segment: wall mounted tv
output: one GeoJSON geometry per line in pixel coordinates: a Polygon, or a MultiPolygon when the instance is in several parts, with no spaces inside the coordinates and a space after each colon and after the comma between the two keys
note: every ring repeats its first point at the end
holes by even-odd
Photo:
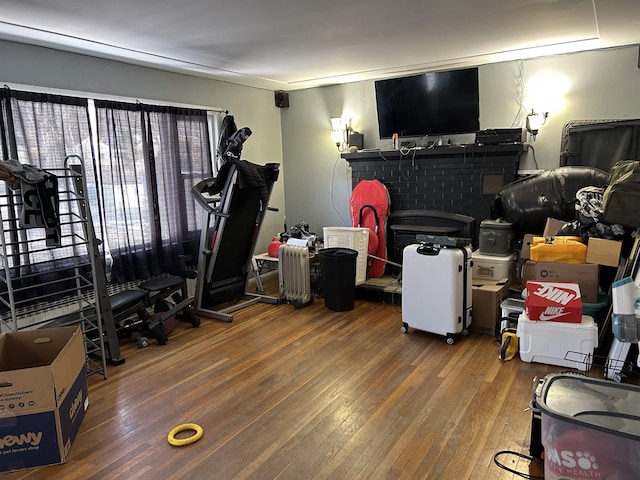
{"type": "Polygon", "coordinates": [[[479,130],[479,105],[478,68],[469,68],[457,70],[427,73],[413,76],[375,81],[376,100],[380,138],[391,138],[395,132],[401,137],[417,137],[429,135],[448,135],[475,132],[479,130]]]}

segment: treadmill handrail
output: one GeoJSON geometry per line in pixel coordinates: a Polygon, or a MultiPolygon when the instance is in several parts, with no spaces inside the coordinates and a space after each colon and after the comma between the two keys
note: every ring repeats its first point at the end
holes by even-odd
{"type": "MultiPolygon", "coordinates": [[[[199,204],[206,210],[213,213],[221,200],[220,194],[212,195],[207,195],[208,192],[211,186],[215,181],[215,177],[211,177],[202,180],[194,185],[191,189],[191,193],[199,204]]],[[[224,213],[219,215],[224,216],[224,213]]]]}

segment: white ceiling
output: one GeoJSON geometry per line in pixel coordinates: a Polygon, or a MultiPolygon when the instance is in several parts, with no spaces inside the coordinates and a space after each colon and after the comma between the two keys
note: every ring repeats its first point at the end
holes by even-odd
{"type": "Polygon", "coordinates": [[[552,54],[640,43],[640,1],[635,0],[387,0],[65,0],[0,0],[0,39],[16,41],[206,77],[274,90],[288,90],[466,66],[552,54]]]}

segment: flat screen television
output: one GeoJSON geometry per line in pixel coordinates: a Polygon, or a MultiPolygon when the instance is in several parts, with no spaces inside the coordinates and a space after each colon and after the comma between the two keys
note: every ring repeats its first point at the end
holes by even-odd
{"type": "Polygon", "coordinates": [[[395,132],[401,137],[419,137],[429,135],[449,135],[475,132],[479,130],[479,105],[478,68],[469,68],[457,70],[427,73],[413,76],[387,79],[375,81],[376,100],[380,138],[391,138],[395,132]]]}

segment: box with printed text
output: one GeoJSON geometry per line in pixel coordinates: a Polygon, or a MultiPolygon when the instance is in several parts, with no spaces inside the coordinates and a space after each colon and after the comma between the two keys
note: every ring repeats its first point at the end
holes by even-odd
{"type": "Polygon", "coordinates": [[[60,463],[65,462],[88,405],[84,342],[80,327],[75,326],[5,333],[0,336],[0,433],[0,472],[60,463]]]}
{"type": "Polygon", "coordinates": [[[572,323],[580,323],[582,319],[582,302],[579,285],[578,283],[562,282],[527,281],[526,288],[525,311],[529,320],[536,321],[548,321],[572,323]]]}
{"type": "Polygon", "coordinates": [[[533,262],[533,278],[530,280],[541,280],[551,282],[575,282],[579,284],[582,301],[589,303],[598,303],[599,281],[599,265],[595,264],[573,264],[549,262],[533,262]]]}

